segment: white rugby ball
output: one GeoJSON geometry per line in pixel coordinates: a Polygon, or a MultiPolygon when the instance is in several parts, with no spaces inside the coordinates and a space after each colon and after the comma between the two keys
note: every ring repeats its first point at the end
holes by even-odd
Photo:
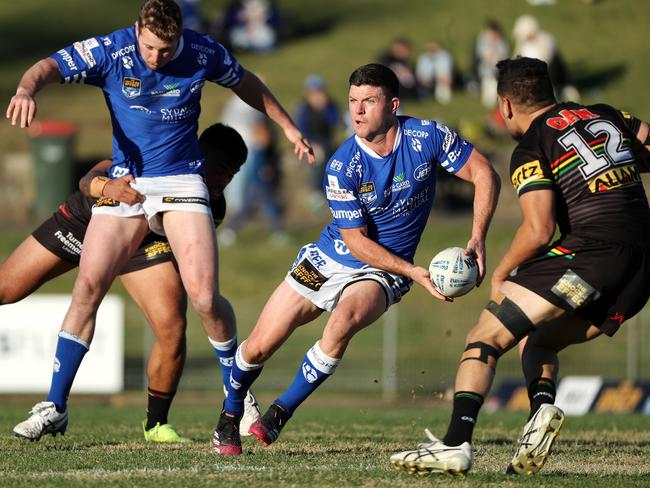
{"type": "Polygon", "coordinates": [[[467,294],[476,284],[478,277],[478,267],[476,259],[472,256],[466,256],[462,247],[450,247],[439,252],[432,260],[429,267],[431,282],[438,291],[445,296],[450,297],[458,297],[467,294]]]}

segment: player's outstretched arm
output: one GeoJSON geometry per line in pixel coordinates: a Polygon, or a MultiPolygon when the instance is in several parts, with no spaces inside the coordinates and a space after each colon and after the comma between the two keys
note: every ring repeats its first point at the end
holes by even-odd
{"type": "Polygon", "coordinates": [[[466,163],[456,175],[462,179],[474,184],[473,218],[472,233],[466,248],[466,254],[474,254],[477,259],[479,270],[479,275],[477,286],[481,283],[485,275],[486,261],[485,241],[488,229],[497,204],[500,190],[500,178],[488,160],[477,150],[473,149],[466,163]]]}
{"type": "Polygon", "coordinates": [[[130,183],[135,180],[132,175],[128,175],[115,179],[110,179],[107,175],[112,162],[111,160],[102,160],[93,167],[87,174],[83,176],[79,182],[79,190],[87,196],[96,198],[107,197],[131,205],[144,201],[144,196],[130,186],[130,183]]]}
{"type": "Polygon", "coordinates": [[[252,73],[246,71],[240,83],[232,88],[233,92],[249,105],[265,114],[281,127],[286,137],[294,146],[294,152],[300,161],[305,155],[309,164],[315,164],[315,159],[314,152],[309,142],[298,129],[289,115],[277,100],[266,85],[256,76],[252,73]]]}
{"type": "Polygon", "coordinates": [[[523,220],[515,235],[509,248],[494,271],[491,281],[492,290],[491,299],[496,299],[502,283],[513,270],[524,262],[538,255],[545,250],[554,235],[556,226],[555,213],[555,192],[547,188],[525,193],[519,197],[519,202],[522,212],[523,220]]]}
{"type": "Polygon", "coordinates": [[[367,237],[367,227],[349,229],[343,228],[339,230],[344,241],[353,256],[373,267],[404,276],[413,280],[422,286],[437,299],[448,301],[453,301],[453,299],[446,297],[438,292],[432,284],[430,278],[429,272],[424,268],[415,265],[395,255],[378,243],[367,237]]]}
{"type": "Polygon", "coordinates": [[[50,58],[46,58],[37,62],[25,72],[18,85],[16,90],[16,94],[12,97],[7,108],[6,117],[11,120],[12,125],[16,125],[20,120],[20,127],[23,128],[29,127],[37,112],[37,107],[34,97],[45,85],[58,82],[60,78],[60,73],[57,62],[50,58]]]}

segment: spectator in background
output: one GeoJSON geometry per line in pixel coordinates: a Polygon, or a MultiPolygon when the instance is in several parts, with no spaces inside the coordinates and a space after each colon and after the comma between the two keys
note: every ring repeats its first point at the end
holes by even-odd
{"type": "Polygon", "coordinates": [[[500,60],[508,58],[510,49],[500,24],[496,21],[492,20],[488,20],[483,30],[480,31],[477,37],[474,54],[475,66],[475,72],[480,84],[480,91],[482,104],[487,108],[495,108],[497,99],[496,64],[500,60]]]}
{"type": "Polygon", "coordinates": [[[533,16],[523,15],[516,19],[513,30],[513,35],[515,39],[515,55],[539,59],[547,63],[550,77],[558,98],[562,100],[579,101],[580,95],[576,88],[570,82],[566,66],[554,37],[549,33],[542,30],[538,22],[533,16]]]}
{"type": "Polygon", "coordinates": [[[309,186],[310,190],[309,203],[312,210],[320,210],[325,203],[322,191],[322,185],[326,163],[335,148],[335,132],[341,121],[339,109],[327,92],[323,77],[313,74],[306,78],[304,84],[305,90],[304,99],[299,105],[296,112],[296,123],[302,132],[310,141],[315,152],[316,164],[309,167],[309,186]]]}
{"type": "Polygon", "coordinates": [[[224,246],[233,245],[237,240],[237,232],[259,207],[262,211],[270,228],[272,241],[283,244],[287,239],[282,223],[283,209],[279,193],[281,177],[280,159],[275,134],[268,118],[239,101],[237,97],[232,97],[226,104],[222,118],[240,133],[249,149],[247,162],[232,182],[233,186],[225,192],[228,199],[230,216],[222,226],[222,230],[218,234],[219,242],[224,246]]]}
{"type": "Polygon", "coordinates": [[[417,59],[416,70],[416,76],[421,95],[428,96],[433,92],[437,101],[442,104],[448,104],[451,100],[452,95],[453,73],[454,65],[452,56],[450,52],[441,46],[438,42],[432,41],[427,44],[426,49],[417,59]]]}
{"type": "Polygon", "coordinates": [[[417,99],[418,95],[418,91],[417,80],[411,63],[412,49],[411,41],[405,37],[400,37],[393,40],[388,51],[379,56],[379,63],[389,67],[397,76],[399,83],[400,100],[417,99]]]}
{"type": "Polygon", "coordinates": [[[280,21],[279,11],[271,0],[236,0],[231,3],[226,12],[223,30],[229,45],[235,50],[261,52],[271,51],[277,46],[280,21]]]}

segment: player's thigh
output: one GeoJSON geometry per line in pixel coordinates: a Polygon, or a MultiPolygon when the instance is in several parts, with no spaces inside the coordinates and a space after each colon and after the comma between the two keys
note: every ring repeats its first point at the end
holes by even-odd
{"type": "Polygon", "coordinates": [[[166,211],[163,220],[165,232],[179,267],[184,283],[191,283],[204,285],[208,282],[213,288],[216,271],[216,242],[213,223],[210,214],[186,211],[166,211]]]}
{"type": "Polygon", "coordinates": [[[533,291],[517,283],[510,281],[505,281],[502,285],[500,290],[502,294],[519,307],[522,311],[530,320],[536,326],[566,315],[566,311],[561,308],[556,306],[533,291]]]}
{"type": "Polygon", "coordinates": [[[246,342],[246,351],[249,356],[267,358],[278,349],[296,328],[317,318],[323,312],[313,304],[313,303],[293,289],[287,282],[283,281],[275,290],[265,305],[256,325],[246,342]]]}
{"type": "Polygon", "coordinates": [[[148,230],[147,223],[143,216],[129,217],[123,217],[102,214],[92,216],[83,243],[83,250],[80,261],[80,270],[77,282],[101,283],[110,285],[113,279],[123,267],[128,259],[139,246],[148,230]]]}
{"type": "Polygon", "coordinates": [[[385,311],[388,305],[386,292],[380,282],[370,279],[355,282],[345,287],[335,309],[327,322],[323,335],[323,339],[349,337],[361,329],[376,321],[385,311]]]}
{"type": "Polygon", "coordinates": [[[534,346],[552,350],[558,352],[571,345],[580,344],[594,339],[600,336],[602,333],[601,329],[590,323],[586,320],[576,315],[568,314],[567,315],[549,322],[531,332],[528,336],[525,343],[522,348],[524,352],[528,346],[534,346]]]}
{"type": "Polygon", "coordinates": [[[120,275],[120,279],[129,294],[144,313],[156,337],[182,337],[185,331],[186,297],[179,275],[172,261],[167,261],[124,274],[120,275]]]}
{"type": "Polygon", "coordinates": [[[31,234],[20,244],[0,266],[0,304],[12,303],[21,300],[33,292],[46,282],[76,267],[75,263],[65,261],[41,245],[31,234]]]}

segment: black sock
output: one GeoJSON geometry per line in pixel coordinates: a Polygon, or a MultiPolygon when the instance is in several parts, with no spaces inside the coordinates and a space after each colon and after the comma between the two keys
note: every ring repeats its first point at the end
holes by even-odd
{"type": "Polygon", "coordinates": [[[175,392],[162,392],[148,388],[147,422],[145,429],[148,430],[156,426],[157,423],[164,424],[168,423],[167,417],[175,392]]]}
{"type": "Polygon", "coordinates": [[[556,393],[556,386],[552,380],[544,378],[537,378],[531,382],[528,388],[528,394],[530,402],[530,410],[529,421],[542,405],[547,403],[554,404],[556,393]]]}
{"type": "Polygon", "coordinates": [[[471,442],[472,435],[479,411],[483,402],[483,397],[478,394],[470,392],[461,392],[454,394],[452,417],[447,432],[443,440],[444,444],[448,446],[458,446],[465,442],[471,442]]]}

